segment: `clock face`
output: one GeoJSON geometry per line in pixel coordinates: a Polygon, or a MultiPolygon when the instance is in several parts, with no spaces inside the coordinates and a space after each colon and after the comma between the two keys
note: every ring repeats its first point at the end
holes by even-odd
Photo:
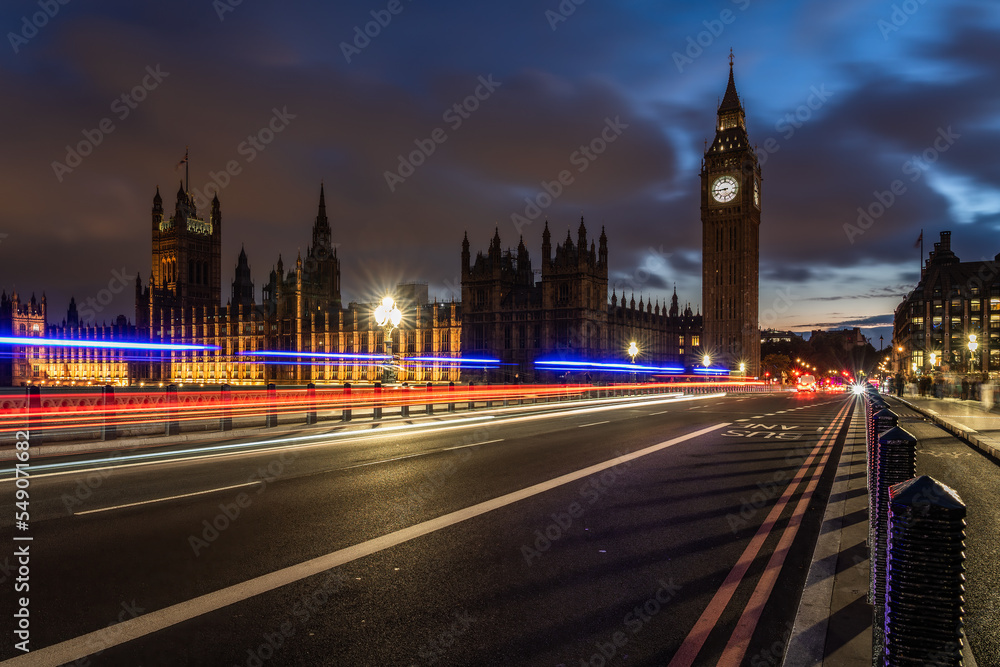
{"type": "Polygon", "coordinates": [[[760,198],[759,181],[755,179],[754,184],[754,202],[755,206],[760,207],[760,198]]]}
{"type": "Polygon", "coordinates": [[[714,199],[722,204],[733,200],[738,192],[738,182],[731,176],[723,176],[715,180],[711,189],[711,193],[714,199]]]}

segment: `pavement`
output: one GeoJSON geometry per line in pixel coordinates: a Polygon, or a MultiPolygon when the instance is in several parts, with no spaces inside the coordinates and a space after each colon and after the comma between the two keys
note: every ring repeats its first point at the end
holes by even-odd
{"type": "Polygon", "coordinates": [[[948,431],[967,442],[995,462],[1000,463],[1000,412],[995,412],[986,402],[951,398],[937,398],[921,397],[907,394],[902,397],[891,397],[921,413],[948,431]]]}
{"type": "MultiPolygon", "coordinates": [[[[823,665],[843,667],[872,665],[872,608],[867,601],[869,583],[867,481],[864,410],[859,399],[849,427],[783,661],[786,667],[809,667],[823,665]]],[[[986,581],[991,577],[981,574],[978,551],[986,551],[984,561],[996,560],[989,552],[996,533],[979,535],[980,526],[984,524],[996,530],[990,518],[996,500],[983,494],[967,479],[985,478],[988,487],[1000,474],[1000,415],[981,402],[948,398],[941,399],[908,395],[888,398],[906,407],[894,408],[900,415],[900,425],[917,435],[917,475],[928,474],[959,491],[969,508],[967,538],[965,626],[967,635],[963,648],[964,665],[993,664],[999,654],[991,629],[980,635],[982,625],[995,628],[999,596],[986,581]],[[979,458],[969,451],[970,446],[984,455],[979,458]],[[981,522],[976,516],[983,511],[988,515],[981,522]],[[972,649],[981,656],[978,664],[972,649]],[[941,434],[940,428],[953,435],[941,434]]]]}

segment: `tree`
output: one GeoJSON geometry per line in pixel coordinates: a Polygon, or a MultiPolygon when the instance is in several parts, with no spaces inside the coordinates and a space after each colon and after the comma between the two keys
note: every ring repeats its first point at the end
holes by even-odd
{"type": "Polygon", "coordinates": [[[772,377],[780,379],[791,370],[792,362],[791,358],[783,354],[772,353],[765,356],[761,363],[763,368],[766,372],[770,372],[772,377]]]}

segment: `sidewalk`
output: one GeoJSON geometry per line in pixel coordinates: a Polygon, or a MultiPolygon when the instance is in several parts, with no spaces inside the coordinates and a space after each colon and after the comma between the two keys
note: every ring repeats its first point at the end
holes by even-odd
{"type": "Polygon", "coordinates": [[[892,401],[899,401],[932,420],[946,430],[966,441],[995,462],[1000,463],[1000,414],[990,411],[979,401],[945,398],[941,399],[908,395],[902,397],[884,395],[892,401]]]}
{"type": "Polygon", "coordinates": [[[870,667],[872,650],[872,609],[867,600],[869,579],[868,538],[868,510],[864,407],[858,400],[836,472],[833,485],[792,630],[783,664],[790,667],[810,667],[818,665],[870,667]]]}

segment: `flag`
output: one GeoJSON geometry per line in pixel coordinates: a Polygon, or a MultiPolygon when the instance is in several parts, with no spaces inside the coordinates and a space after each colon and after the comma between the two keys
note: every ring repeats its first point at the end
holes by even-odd
{"type": "Polygon", "coordinates": [[[183,159],[179,162],[175,168],[175,170],[180,168],[180,167],[188,162],[188,150],[186,147],[185,155],[183,159]]]}
{"type": "Polygon", "coordinates": [[[914,245],[914,248],[918,248],[922,245],[923,237],[922,230],[917,240],[914,245]]]}

